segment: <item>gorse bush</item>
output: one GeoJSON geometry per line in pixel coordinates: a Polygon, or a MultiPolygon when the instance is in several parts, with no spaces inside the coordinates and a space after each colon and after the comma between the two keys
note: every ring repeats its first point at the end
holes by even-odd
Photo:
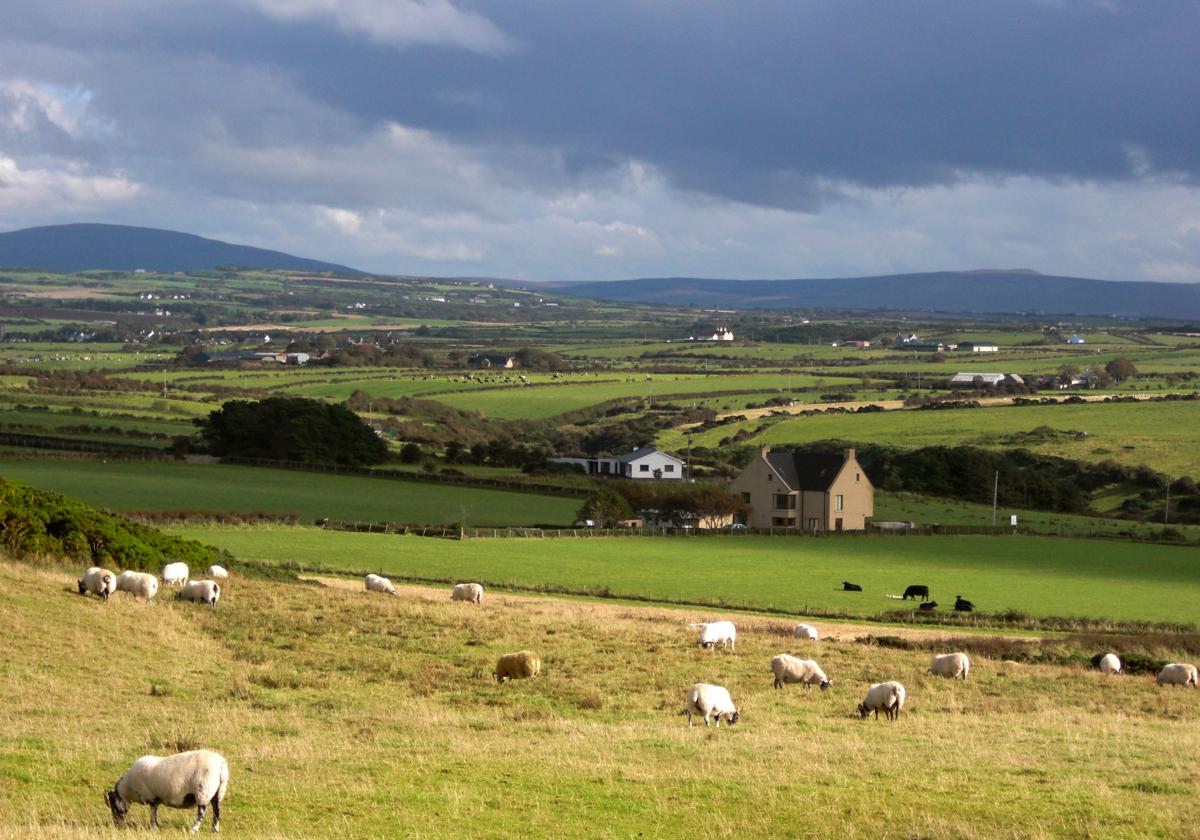
{"type": "Polygon", "coordinates": [[[65,496],[0,479],[0,545],[12,556],[20,558],[47,556],[97,565],[156,571],[168,560],[182,560],[195,569],[215,563],[227,564],[232,558],[229,553],[194,541],[166,535],[150,527],[138,524],[124,517],[105,512],[65,496]]]}

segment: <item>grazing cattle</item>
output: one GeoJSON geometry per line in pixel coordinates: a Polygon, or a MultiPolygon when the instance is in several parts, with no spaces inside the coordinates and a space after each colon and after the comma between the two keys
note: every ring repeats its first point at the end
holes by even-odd
{"type": "Polygon", "coordinates": [[[929,598],[929,587],[926,585],[909,585],[905,590],[902,597],[903,600],[913,599],[916,600],[925,600],[929,598]]]}
{"type": "Polygon", "coordinates": [[[862,588],[860,585],[852,583],[848,581],[843,581],[843,591],[850,591],[861,592],[862,588]]]}
{"type": "Polygon", "coordinates": [[[957,595],[954,610],[959,611],[970,612],[974,610],[974,603],[968,600],[963,599],[961,595],[957,595]]]}
{"type": "Polygon", "coordinates": [[[922,602],[919,606],[919,610],[924,611],[932,611],[937,608],[938,604],[936,601],[930,601],[928,602],[922,602]]]}

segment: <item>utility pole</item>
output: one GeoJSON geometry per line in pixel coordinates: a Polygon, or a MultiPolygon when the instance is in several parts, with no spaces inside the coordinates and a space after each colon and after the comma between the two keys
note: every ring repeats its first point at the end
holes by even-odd
{"type": "Polygon", "coordinates": [[[1168,526],[1170,498],[1169,494],[1170,486],[1169,480],[1166,486],[1166,497],[1164,509],[1164,529],[1168,526]]]}
{"type": "Polygon", "coordinates": [[[993,497],[992,526],[996,527],[998,491],[998,478],[999,474],[997,470],[995,473],[993,497]]]}
{"type": "Polygon", "coordinates": [[[687,452],[686,475],[688,483],[692,483],[692,475],[690,465],[690,456],[692,441],[692,436],[689,432],[687,436],[687,452]]]}

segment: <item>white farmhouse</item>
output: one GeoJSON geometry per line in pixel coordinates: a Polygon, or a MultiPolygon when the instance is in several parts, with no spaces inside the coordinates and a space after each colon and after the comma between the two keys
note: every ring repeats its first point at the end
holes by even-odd
{"type": "Polygon", "coordinates": [[[604,475],[628,479],[671,480],[680,480],[684,478],[684,462],[680,459],[650,447],[642,447],[620,456],[589,458],[579,458],[565,457],[548,459],[553,463],[572,464],[591,475],[604,475]]]}

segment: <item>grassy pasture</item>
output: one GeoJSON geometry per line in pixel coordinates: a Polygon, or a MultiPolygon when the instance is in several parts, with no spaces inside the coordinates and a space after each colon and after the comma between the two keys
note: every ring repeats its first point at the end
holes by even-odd
{"type": "Polygon", "coordinates": [[[384,521],[439,524],[465,520],[468,525],[505,524],[522,525],[539,523],[569,526],[582,500],[515,492],[353,476],[230,465],[192,465],[164,462],[0,458],[0,475],[44,489],[58,491],[113,511],[267,512],[299,515],[304,521],[324,517],[354,521],[384,521]]]}
{"type": "MultiPolygon", "coordinates": [[[[970,443],[993,448],[1010,448],[1003,436],[1047,426],[1060,431],[1086,431],[1086,439],[1066,438],[1024,447],[1040,452],[1074,459],[1098,461],[1110,458],[1129,465],[1146,464],[1176,476],[1196,471],[1195,453],[1200,445],[1200,402],[1143,402],[1042,406],[1008,407],[936,411],[900,411],[880,413],[802,417],[780,421],[751,438],[751,442],[778,445],[836,439],[916,447],[970,443]]],[[[756,428],[762,420],[720,427],[694,436],[693,445],[715,446],[721,438],[732,435],[740,428],[756,428]]],[[[680,432],[669,431],[660,436],[659,445],[671,445],[680,432]]]]}
{"type": "Polygon", "coordinates": [[[987,613],[1014,610],[1037,616],[1062,616],[1200,623],[1200,570],[1195,549],[1086,540],[1034,537],[914,537],[837,538],[730,536],[446,540],[412,537],[328,532],[309,527],[203,528],[183,527],[170,532],[222,547],[243,558],[353,571],[378,571],[419,579],[476,579],[528,587],[551,585],[582,593],[602,592],[670,601],[721,602],[736,606],[872,616],[900,607],[884,597],[914,582],[929,585],[934,599],[947,606],[960,592],[987,613]],[[845,578],[864,586],[864,593],[845,593],[839,590],[845,578]]]}
{"type": "MultiPolygon", "coordinates": [[[[1008,666],[977,656],[966,684],[927,676],[929,654],[855,644],[856,628],[818,624],[827,639],[805,646],[790,638],[788,622],[742,617],[737,652],[699,650],[685,624],[707,614],[490,594],[482,608],[448,602],[445,589],[402,588],[399,598],[366,595],[357,582],[321,588],[235,578],[216,610],[162,599],[148,605],[117,596],[107,605],[71,592],[75,570],[40,570],[0,563],[0,588],[6,619],[0,626],[0,682],[8,711],[0,721],[0,837],[118,838],[100,795],[138,755],[205,747],[225,754],[232,771],[222,828],[236,837],[740,837],[795,836],[968,838],[1195,837],[1200,782],[1194,758],[1200,743],[1200,692],[1156,687],[1148,676],[1109,678],[1071,666],[1008,666]],[[686,687],[697,680],[727,685],[744,716],[733,729],[689,729],[680,713],[686,687]],[[817,656],[835,683],[831,691],[772,690],[768,658],[783,650],[817,656]],[[850,715],[868,682],[895,678],[907,685],[909,698],[899,723],[859,719],[850,715]],[[537,680],[498,685],[489,676],[498,653],[535,648],[545,663],[537,680]]],[[[189,813],[163,808],[164,834],[190,825],[189,813]]],[[[135,805],[131,823],[145,827],[149,810],[135,805]]]]}

